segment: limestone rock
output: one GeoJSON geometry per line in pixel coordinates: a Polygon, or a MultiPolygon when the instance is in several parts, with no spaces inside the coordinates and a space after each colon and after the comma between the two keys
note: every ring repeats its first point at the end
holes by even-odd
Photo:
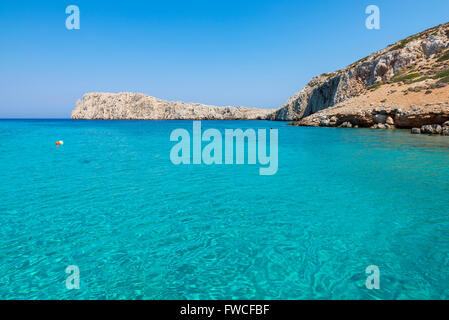
{"type": "Polygon", "coordinates": [[[388,116],[386,120],[386,124],[391,125],[391,126],[394,125],[394,121],[392,117],[390,116],[388,116]]]}
{"type": "Polygon", "coordinates": [[[430,37],[425,40],[422,44],[422,48],[425,55],[428,57],[439,52],[441,49],[446,48],[449,44],[447,37],[442,37],[434,35],[431,35],[430,37]]]}
{"type": "Polygon", "coordinates": [[[425,125],[441,125],[449,121],[449,87],[445,82],[444,74],[447,70],[447,61],[443,59],[449,52],[449,22],[409,37],[368,56],[340,70],[315,77],[302,89],[277,110],[255,109],[240,107],[218,107],[194,103],[170,102],[137,93],[90,93],[85,95],[77,103],[72,113],[72,119],[135,119],[174,120],[178,119],[195,120],[264,120],[297,121],[295,125],[314,126],[349,126],[387,128],[419,128],[425,125]]]}
{"type": "Polygon", "coordinates": [[[255,109],[240,107],[220,107],[204,105],[195,103],[169,102],[139,93],[90,93],[84,95],[82,99],[77,102],[76,107],[71,116],[72,119],[90,119],[113,120],[127,120],[131,119],[136,120],[269,120],[274,110],[266,109],[255,109]]]}
{"type": "Polygon", "coordinates": [[[443,129],[442,127],[442,132],[441,134],[445,136],[449,136],[449,127],[444,127],[443,129]]]}
{"type": "Polygon", "coordinates": [[[340,127],[345,128],[351,128],[354,126],[350,123],[352,122],[346,122],[342,123],[340,127]]]}
{"type": "Polygon", "coordinates": [[[374,122],[378,124],[385,124],[387,120],[387,116],[382,114],[375,114],[373,118],[374,122]]]}
{"type": "Polygon", "coordinates": [[[434,124],[432,125],[425,125],[421,127],[421,133],[426,134],[441,134],[442,130],[442,128],[440,125],[434,124]]]}
{"type": "MultiPolygon", "coordinates": [[[[384,84],[395,82],[395,77],[417,65],[421,65],[424,62],[434,63],[433,57],[449,47],[449,24],[444,24],[409,37],[352,64],[344,69],[315,77],[300,91],[286,102],[273,116],[275,120],[288,121],[299,121],[320,111],[325,110],[366,93],[384,84]]],[[[386,123],[382,116],[372,120],[376,123],[386,123]]],[[[374,109],[376,104],[371,101],[370,108],[374,109]]],[[[382,102],[386,97],[382,97],[378,102],[382,102]]],[[[389,125],[395,124],[390,121],[389,125]]],[[[410,93],[406,90],[404,94],[410,93]]],[[[437,85],[433,81],[432,85],[437,85]]]]}

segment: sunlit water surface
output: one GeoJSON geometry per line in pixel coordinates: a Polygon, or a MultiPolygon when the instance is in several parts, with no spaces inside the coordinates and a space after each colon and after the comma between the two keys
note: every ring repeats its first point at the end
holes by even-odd
{"type": "Polygon", "coordinates": [[[0,121],[0,299],[386,299],[449,299],[449,137],[416,136],[400,130],[395,131],[288,127],[285,123],[257,121],[203,121],[203,128],[274,128],[279,130],[279,170],[275,176],[259,176],[259,165],[205,165],[175,166],[170,161],[170,132],[176,128],[192,128],[192,121],[82,121],[52,120],[0,121]],[[67,290],[65,267],[76,264],[80,270],[81,286],[80,290],[67,290]],[[380,269],[380,290],[367,290],[365,268],[376,264],[380,269]],[[55,140],[64,140],[64,146],[55,147],[55,140]]]}

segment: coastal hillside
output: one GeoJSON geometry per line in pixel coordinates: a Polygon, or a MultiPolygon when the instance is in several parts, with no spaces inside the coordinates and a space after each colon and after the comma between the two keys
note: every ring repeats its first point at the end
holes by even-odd
{"type": "Polygon", "coordinates": [[[293,125],[306,126],[391,128],[420,128],[426,125],[442,125],[449,120],[449,22],[409,37],[368,56],[343,69],[315,77],[299,92],[278,109],[274,110],[237,107],[218,107],[194,103],[172,102],[137,93],[87,93],[77,103],[71,115],[71,119],[88,119],[127,120],[131,119],[152,120],[262,120],[293,121],[293,125]]]}
{"type": "Polygon", "coordinates": [[[265,109],[259,109],[225,106],[227,107],[219,107],[193,103],[175,102],[171,102],[159,99],[139,93],[129,93],[125,92],[116,94],[110,93],[89,93],[84,95],[76,104],[76,108],[72,111],[71,118],[74,119],[107,120],[262,120],[269,119],[273,111],[265,109]]]}
{"type": "Polygon", "coordinates": [[[272,115],[274,120],[295,121],[294,125],[315,126],[329,126],[389,128],[410,128],[433,124],[441,125],[449,119],[449,23],[446,23],[407,38],[352,64],[344,69],[316,77],[272,115]]]}

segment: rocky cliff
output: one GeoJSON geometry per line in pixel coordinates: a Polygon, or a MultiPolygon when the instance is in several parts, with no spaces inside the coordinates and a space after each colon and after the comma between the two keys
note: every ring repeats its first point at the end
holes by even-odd
{"type": "Polygon", "coordinates": [[[316,77],[277,111],[273,115],[273,119],[278,120],[297,121],[297,125],[330,126],[340,126],[344,123],[349,122],[353,125],[368,127],[387,123],[378,121],[390,117],[396,121],[389,125],[400,127],[412,127],[423,123],[427,124],[448,121],[449,113],[447,102],[449,93],[447,86],[449,82],[449,24],[444,24],[415,35],[391,45],[384,49],[356,62],[344,69],[316,77]]]}
{"type": "Polygon", "coordinates": [[[125,120],[213,120],[264,120],[270,118],[273,110],[238,107],[221,107],[211,106],[194,103],[170,102],[142,94],[136,93],[87,93],[77,103],[71,115],[72,119],[125,120]]]}
{"type": "Polygon", "coordinates": [[[255,109],[240,107],[218,107],[192,103],[169,102],[141,94],[125,93],[114,94],[108,93],[88,93],[78,102],[72,114],[72,119],[134,119],[155,120],[172,119],[201,120],[264,120],[295,121],[294,125],[315,126],[330,126],[388,128],[416,128],[426,125],[439,125],[449,120],[449,22],[407,38],[352,64],[344,69],[315,77],[299,92],[277,110],[255,109]]]}

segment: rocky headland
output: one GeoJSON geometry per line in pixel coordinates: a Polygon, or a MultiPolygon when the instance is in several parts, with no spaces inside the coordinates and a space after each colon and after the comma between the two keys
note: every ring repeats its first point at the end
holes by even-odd
{"type": "Polygon", "coordinates": [[[87,93],[77,104],[71,115],[72,119],[83,119],[126,120],[131,119],[154,120],[267,120],[288,121],[297,126],[345,127],[347,128],[360,127],[381,129],[410,128],[415,133],[420,133],[446,134],[445,125],[449,119],[449,22],[409,37],[368,56],[343,69],[315,77],[300,91],[279,108],[274,110],[237,107],[218,107],[195,103],[171,102],[137,93],[87,93]]]}
{"type": "Polygon", "coordinates": [[[118,94],[110,93],[90,93],[86,94],[77,102],[76,106],[71,115],[71,119],[108,120],[265,120],[271,118],[272,110],[266,109],[257,109],[241,107],[230,107],[232,106],[220,107],[212,106],[195,103],[171,102],[138,93],[123,92],[118,94]]]}
{"type": "MultiPolygon", "coordinates": [[[[429,125],[442,126],[449,118],[449,24],[444,24],[407,38],[354,63],[342,70],[316,77],[303,89],[273,114],[273,119],[294,121],[292,125],[305,126],[342,127],[362,127],[383,129],[404,128],[415,128],[424,133],[432,133],[421,127],[429,125]]],[[[438,130],[433,133],[446,133],[438,130]]]]}

